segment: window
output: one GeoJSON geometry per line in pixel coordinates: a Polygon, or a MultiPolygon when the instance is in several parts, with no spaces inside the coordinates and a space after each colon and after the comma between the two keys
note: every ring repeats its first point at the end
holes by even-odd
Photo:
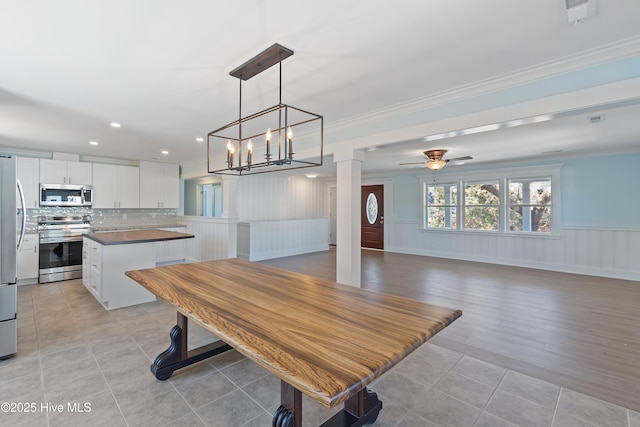
{"type": "Polygon", "coordinates": [[[546,179],[517,179],[509,180],[509,231],[539,232],[548,233],[551,231],[551,178],[546,179]]]}
{"type": "Polygon", "coordinates": [[[457,204],[458,198],[457,196],[458,188],[457,184],[435,184],[433,185],[425,185],[426,194],[424,197],[426,204],[425,208],[426,214],[426,228],[449,229],[457,229],[457,204]]]}
{"type": "Polygon", "coordinates": [[[440,230],[484,232],[518,233],[532,235],[547,235],[552,236],[561,232],[560,227],[560,164],[553,164],[497,169],[486,171],[473,171],[456,173],[439,172],[438,176],[442,182],[435,182],[433,175],[426,175],[421,179],[422,229],[435,231],[440,230]]]}
{"type": "Polygon", "coordinates": [[[500,230],[500,187],[498,181],[479,183],[464,183],[464,229],[469,230],[500,230]]]}

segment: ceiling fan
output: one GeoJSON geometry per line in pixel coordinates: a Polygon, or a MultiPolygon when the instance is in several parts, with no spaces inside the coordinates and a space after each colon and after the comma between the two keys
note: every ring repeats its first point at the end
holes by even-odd
{"type": "Polygon", "coordinates": [[[427,158],[426,162],[400,163],[401,165],[424,164],[428,168],[432,170],[439,170],[443,168],[448,162],[453,161],[461,161],[474,159],[470,156],[466,156],[455,158],[447,159],[443,159],[443,157],[447,152],[449,150],[441,149],[435,149],[433,150],[428,150],[424,151],[424,154],[427,158]]]}

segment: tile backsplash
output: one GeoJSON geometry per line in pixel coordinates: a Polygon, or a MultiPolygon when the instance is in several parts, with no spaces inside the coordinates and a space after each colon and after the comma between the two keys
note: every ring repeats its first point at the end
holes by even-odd
{"type": "Polygon", "coordinates": [[[102,231],[127,229],[160,228],[177,227],[177,209],[98,209],[71,207],[43,207],[35,209],[27,209],[26,233],[37,233],[38,216],[46,216],[90,215],[92,219],[91,223],[94,231],[102,231]]]}

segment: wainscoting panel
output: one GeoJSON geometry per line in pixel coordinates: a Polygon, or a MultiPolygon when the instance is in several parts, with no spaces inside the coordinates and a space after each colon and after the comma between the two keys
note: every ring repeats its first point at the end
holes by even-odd
{"type": "Polygon", "coordinates": [[[180,216],[176,218],[178,224],[185,227],[184,233],[194,234],[195,239],[187,239],[187,257],[186,262],[192,262],[231,258],[235,257],[237,250],[236,245],[237,219],[200,217],[198,216],[180,216]]]}
{"type": "Polygon", "coordinates": [[[433,231],[421,231],[417,221],[393,221],[390,242],[387,247],[388,251],[508,265],[632,280],[640,280],[640,229],[594,228],[576,226],[565,226],[558,235],[546,236],[500,233],[433,231]]]}
{"type": "Polygon", "coordinates": [[[328,250],[329,246],[327,237],[328,233],[329,221],[326,217],[317,219],[295,220],[238,222],[238,257],[252,261],[256,261],[328,250]]]}
{"type": "Polygon", "coordinates": [[[262,174],[243,177],[238,182],[238,193],[237,206],[241,221],[247,222],[260,221],[272,221],[286,219],[311,219],[323,216],[324,210],[324,182],[320,179],[310,179],[304,176],[285,176],[277,174],[262,174]]]}

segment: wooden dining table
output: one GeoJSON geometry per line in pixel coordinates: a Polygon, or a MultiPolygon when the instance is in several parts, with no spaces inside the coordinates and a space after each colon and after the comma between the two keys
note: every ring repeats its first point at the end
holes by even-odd
{"type": "Polygon", "coordinates": [[[125,274],[177,310],[177,323],[170,332],[170,345],[150,366],[157,379],[166,380],[176,370],[229,350],[234,349],[281,379],[281,405],[273,415],[273,427],[300,427],[302,423],[302,392],[328,408],[344,403],[344,408],[321,426],[358,426],[375,421],[383,404],[367,386],[460,316],[461,311],[401,297],[367,290],[239,259],[226,259],[129,271],[125,274]],[[221,340],[194,350],[187,351],[188,325],[189,319],[211,332],[221,340]]]}

